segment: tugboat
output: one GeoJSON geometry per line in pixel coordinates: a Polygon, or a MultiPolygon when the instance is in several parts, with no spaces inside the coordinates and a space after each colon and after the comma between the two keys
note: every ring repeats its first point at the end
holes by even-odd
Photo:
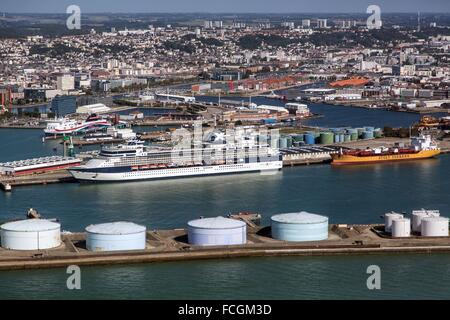
{"type": "Polygon", "coordinates": [[[366,164],[384,162],[414,160],[431,158],[440,154],[440,150],[435,141],[433,141],[430,135],[421,135],[420,137],[411,137],[411,145],[408,147],[401,147],[397,145],[390,148],[381,147],[377,148],[370,148],[363,150],[358,149],[354,150],[342,151],[342,148],[339,153],[331,155],[333,160],[331,165],[343,165],[366,164]]]}

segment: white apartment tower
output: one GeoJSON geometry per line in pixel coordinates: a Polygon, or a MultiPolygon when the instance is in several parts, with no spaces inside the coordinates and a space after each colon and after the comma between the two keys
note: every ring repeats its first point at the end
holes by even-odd
{"type": "Polygon", "coordinates": [[[70,90],[74,90],[75,86],[75,80],[74,76],[66,74],[67,75],[58,76],[57,79],[57,89],[60,90],[66,91],[70,90]]]}

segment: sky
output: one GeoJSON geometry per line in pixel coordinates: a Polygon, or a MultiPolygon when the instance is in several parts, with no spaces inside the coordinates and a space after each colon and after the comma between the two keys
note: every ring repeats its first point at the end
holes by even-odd
{"type": "Polygon", "coordinates": [[[347,12],[354,13],[365,13],[367,6],[371,4],[379,5],[382,12],[427,12],[450,13],[450,0],[0,0],[0,12],[19,13],[65,13],[67,6],[74,4],[80,6],[82,12],[89,13],[150,13],[154,12],[181,13],[185,12],[238,13],[326,13],[343,13],[347,12]]]}

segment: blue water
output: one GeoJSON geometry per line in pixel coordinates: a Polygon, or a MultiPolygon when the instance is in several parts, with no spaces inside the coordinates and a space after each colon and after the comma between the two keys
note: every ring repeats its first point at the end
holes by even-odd
{"type": "Polygon", "coordinates": [[[279,257],[200,261],[102,267],[82,267],[81,272],[81,290],[67,290],[66,285],[67,275],[65,269],[34,270],[0,272],[0,298],[7,299],[182,299],[352,299],[450,299],[450,255],[425,255],[317,257],[279,257]],[[368,275],[366,272],[369,265],[378,265],[381,271],[381,290],[368,290],[366,283],[368,275]]]}
{"type": "MultiPolygon", "coordinates": [[[[35,207],[46,217],[58,217],[64,230],[81,231],[89,224],[109,221],[126,220],[144,224],[150,229],[184,227],[189,220],[202,216],[215,216],[240,211],[254,211],[263,214],[263,223],[267,225],[270,215],[277,213],[305,210],[329,216],[331,222],[366,223],[380,222],[380,215],[391,210],[408,212],[415,208],[439,209],[444,216],[450,216],[449,189],[450,155],[444,155],[436,159],[396,164],[383,164],[337,168],[326,165],[319,165],[287,168],[275,175],[250,174],[131,183],[101,184],[64,184],[15,188],[11,194],[0,193],[0,221],[22,218],[29,207],[35,207]]],[[[82,291],[66,290],[66,274],[64,269],[35,270],[0,272],[0,298],[52,299],[71,298],[123,298],[245,299],[384,299],[388,298],[415,299],[450,299],[450,255],[416,255],[321,257],[283,257],[162,263],[139,265],[82,268],[82,291]],[[380,265],[382,273],[382,288],[379,292],[366,289],[366,267],[373,264],[380,265]]],[[[60,145],[52,141],[42,144],[40,130],[9,130],[0,130],[0,161],[12,160],[54,154],[53,147],[62,152],[60,145]]],[[[352,109],[348,111],[353,122],[346,122],[342,125],[377,125],[368,121],[381,111],[352,109]],[[364,117],[355,116],[353,112],[362,113],[364,117]]],[[[410,114],[387,113],[391,122],[400,121],[397,117],[410,117],[410,114]]]]}

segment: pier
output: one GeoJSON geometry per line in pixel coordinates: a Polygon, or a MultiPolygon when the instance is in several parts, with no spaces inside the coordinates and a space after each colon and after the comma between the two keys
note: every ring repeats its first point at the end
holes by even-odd
{"type": "Polygon", "coordinates": [[[74,182],[74,179],[67,170],[59,170],[57,171],[39,174],[26,175],[20,176],[0,176],[0,188],[5,191],[10,191],[16,187],[20,186],[43,185],[67,182],[74,182]],[[11,188],[8,190],[8,184],[11,188]]]}
{"type": "Polygon", "coordinates": [[[92,252],[86,249],[85,233],[67,233],[62,235],[62,241],[60,247],[54,249],[29,251],[16,251],[0,249],[0,270],[30,269],[64,267],[75,264],[80,266],[142,263],[212,259],[223,259],[249,257],[280,256],[318,256],[341,255],[353,255],[419,253],[450,253],[450,237],[422,237],[394,238],[384,233],[382,225],[375,224],[371,225],[330,225],[328,239],[321,241],[299,242],[291,242],[276,240],[270,237],[270,227],[259,227],[249,224],[247,230],[247,243],[243,245],[203,247],[188,244],[186,229],[160,230],[147,231],[146,249],[134,251],[92,252]]]}

